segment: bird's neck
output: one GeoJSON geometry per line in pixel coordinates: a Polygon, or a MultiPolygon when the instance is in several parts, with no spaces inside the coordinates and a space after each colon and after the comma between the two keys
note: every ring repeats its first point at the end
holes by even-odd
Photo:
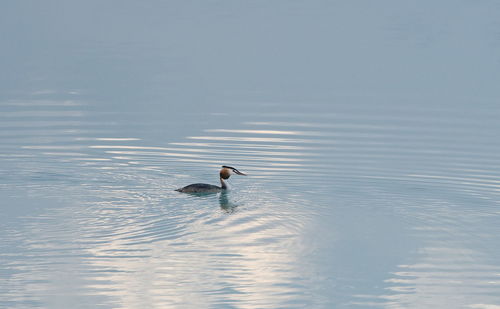
{"type": "Polygon", "coordinates": [[[221,177],[220,180],[221,184],[221,188],[224,190],[229,190],[230,188],[229,184],[221,177]]]}

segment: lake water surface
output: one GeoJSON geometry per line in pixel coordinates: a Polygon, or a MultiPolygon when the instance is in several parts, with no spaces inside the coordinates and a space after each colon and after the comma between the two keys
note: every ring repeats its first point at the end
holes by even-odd
{"type": "Polygon", "coordinates": [[[500,53],[500,6],[493,1],[453,1],[410,3],[389,0],[378,3],[259,1],[158,2],[136,3],[131,1],[67,3],[27,1],[1,4],[0,124],[0,308],[500,308],[500,53]],[[248,177],[232,176],[230,192],[199,196],[182,194],[173,190],[196,181],[217,184],[220,165],[231,165],[247,173],[248,177]]]}

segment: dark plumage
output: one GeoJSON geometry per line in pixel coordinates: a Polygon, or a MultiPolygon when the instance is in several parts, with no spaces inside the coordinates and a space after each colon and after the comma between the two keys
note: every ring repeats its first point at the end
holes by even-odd
{"type": "Polygon", "coordinates": [[[174,190],[176,191],[186,193],[204,193],[219,192],[223,189],[222,188],[214,185],[201,183],[195,183],[197,184],[193,184],[174,190]]]}

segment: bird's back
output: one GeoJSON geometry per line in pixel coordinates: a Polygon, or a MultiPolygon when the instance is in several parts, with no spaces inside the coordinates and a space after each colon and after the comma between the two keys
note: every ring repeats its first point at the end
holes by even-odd
{"type": "Polygon", "coordinates": [[[192,184],[179,189],[174,190],[176,191],[186,193],[205,193],[218,192],[222,190],[220,187],[213,185],[201,183],[195,183],[197,184],[192,184]]]}

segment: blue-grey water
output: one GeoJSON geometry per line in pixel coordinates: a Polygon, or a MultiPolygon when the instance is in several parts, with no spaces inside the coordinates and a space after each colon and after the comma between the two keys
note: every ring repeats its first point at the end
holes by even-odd
{"type": "Polygon", "coordinates": [[[500,6],[497,1],[386,1],[2,1],[0,10],[0,308],[453,308],[500,309],[500,6]],[[201,196],[182,194],[173,190],[196,181],[217,184],[220,165],[231,165],[249,174],[245,177],[232,176],[230,192],[201,196]]]}

